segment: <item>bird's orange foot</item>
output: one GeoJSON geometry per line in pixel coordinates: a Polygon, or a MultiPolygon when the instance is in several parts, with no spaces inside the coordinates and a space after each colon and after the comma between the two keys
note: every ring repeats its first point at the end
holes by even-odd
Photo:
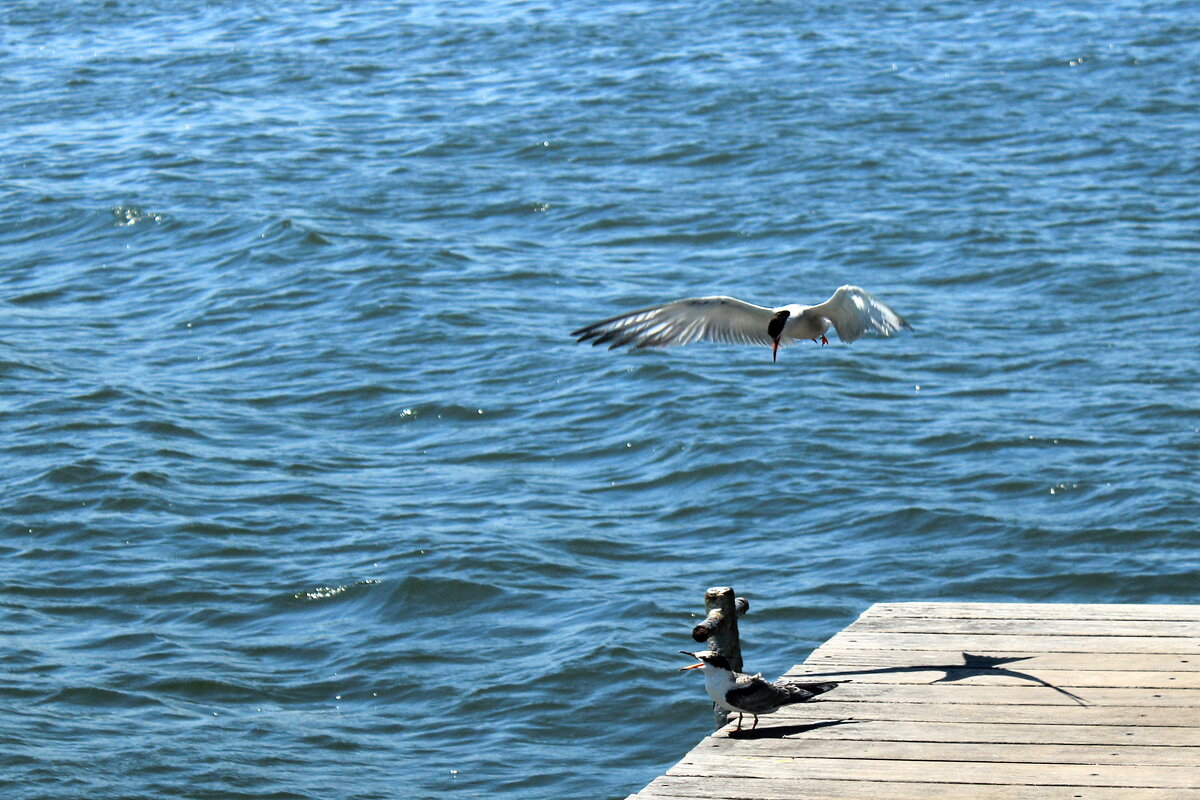
{"type": "Polygon", "coordinates": [[[825,335],[821,335],[820,340],[821,345],[824,346],[829,344],[829,342],[825,335]]]}

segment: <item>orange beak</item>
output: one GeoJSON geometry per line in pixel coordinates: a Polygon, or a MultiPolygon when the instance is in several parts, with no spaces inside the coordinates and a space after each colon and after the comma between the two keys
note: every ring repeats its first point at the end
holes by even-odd
{"type": "Polygon", "coordinates": [[[703,662],[700,662],[695,664],[680,668],[679,671],[684,671],[696,669],[705,666],[703,662]]]}
{"type": "Polygon", "coordinates": [[[779,348],[779,337],[775,337],[773,344],[773,363],[776,363],[777,357],[777,352],[779,348]]]}

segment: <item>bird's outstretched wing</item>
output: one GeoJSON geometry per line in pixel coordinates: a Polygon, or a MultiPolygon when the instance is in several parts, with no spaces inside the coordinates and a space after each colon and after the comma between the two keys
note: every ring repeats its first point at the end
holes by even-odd
{"type": "Polygon", "coordinates": [[[755,676],[738,677],[738,687],[727,692],[725,696],[727,703],[738,710],[753,714],[770,713],[785,705],[807,701],[836,687],[838,682],[816,683],[787,683],[780,681],[770,683],[763,679],[755,676]]]}
{"type": "Polygon", "coordinates": [[[609,344],[611,349],[627,345],[637,348],[675,346],[702,340],[738,344],[772,345],[773,341],[766,329],[774,316],[773,310],[724,296],[682,299],[661,305],[636,310],[594,323],[573,332],[579,342],[592,341],[593,345],[609,344]]]}
{"type": "Polygon", "coordinates": [[[888,306],[857,286],[843,285],[825,302],[809,309],[808,313],[822,316],[830,320],[841,340],[849,343],[859,339],[867,330],[886,336],[911,327],[903,318],[888,306]]]}

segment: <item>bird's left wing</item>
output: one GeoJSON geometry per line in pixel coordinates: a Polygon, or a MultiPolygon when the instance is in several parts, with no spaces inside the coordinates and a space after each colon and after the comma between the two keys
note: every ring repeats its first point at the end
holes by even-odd
{"type": "Polygon", "coordinates": [[[830,299],[809,309],[808,313],[822,316],[830,320],[841,340],[849,343],[858,339],[868,330],[886,336],[911,327],[898,313],[858,286],[844,285],[839,288],[830,299]]]}
{"type": "Polygon", "coordinates": [[[579,342],[592,341],[593,345],[608,343],[611,349],[627,345],[637,348],[675,346],[702,340],[738,344],[771,345],[773,340],[766,330],[775,313],[770,309],[725,296],[682,299],[661,305],[636,310],[588,325],[573,332],[579,342]]]}
{"type": "Polygon", "coordinates": [[[786,683],[782,681],[770,683],[761,678],[755,677],[747,681],[739,680],[739,686],[726,693],[726,703],[738,709],[752,714],[769,713],[781,706],[809,700],[836,687],[837,682],[819,683],[786,683]]]}
{"type": "Polygon", "coordinates": [[[788,702],[788,693],[779,686],[756,676],[739,676],[737,687],[726,692],[725,697],[727,703],[738,710],[753,714],[770,713],[788,702]]]}

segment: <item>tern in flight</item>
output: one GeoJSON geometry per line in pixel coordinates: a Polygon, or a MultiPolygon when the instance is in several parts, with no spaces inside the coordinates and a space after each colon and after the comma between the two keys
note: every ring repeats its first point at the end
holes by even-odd
{"type": "Polygon", "coordinates": [[[809,683],[799,683],[780,681],[768,682],[759,675],[751,675],[734,671],[726,657],[709,651],[691,652],[679,651],[685,655],[696,658],[699,663],[684,667],[680,671],[704,668],[706,692],[718,707],[739,714],[736,730],[741,730],[742,714],[751,714],[754,718],[752,730],[758,725],[758,715],[773,713],[784,706],[807,701],[838,686],[839,682],[809,683]]]}
{"type": "Polygon", "coordinates": [[[824,303],[811,306],[792,304],[776,308],[768,308],[725,296],[688,298],[629,312],[594,323],[573,332],[579,342],[592,341],[593,345],[609,344],[611,349],[631,344],[635,349],[668,347],[702,340],[738,344],[763,345],[772,347],[774,362],[779,348],[807,338],[828,345],[825,334],[832,326],[841,341],[852,343],[868,331],[886,336],[911,327],[900,315],[860,287],[844,284],[824,303]]]}

